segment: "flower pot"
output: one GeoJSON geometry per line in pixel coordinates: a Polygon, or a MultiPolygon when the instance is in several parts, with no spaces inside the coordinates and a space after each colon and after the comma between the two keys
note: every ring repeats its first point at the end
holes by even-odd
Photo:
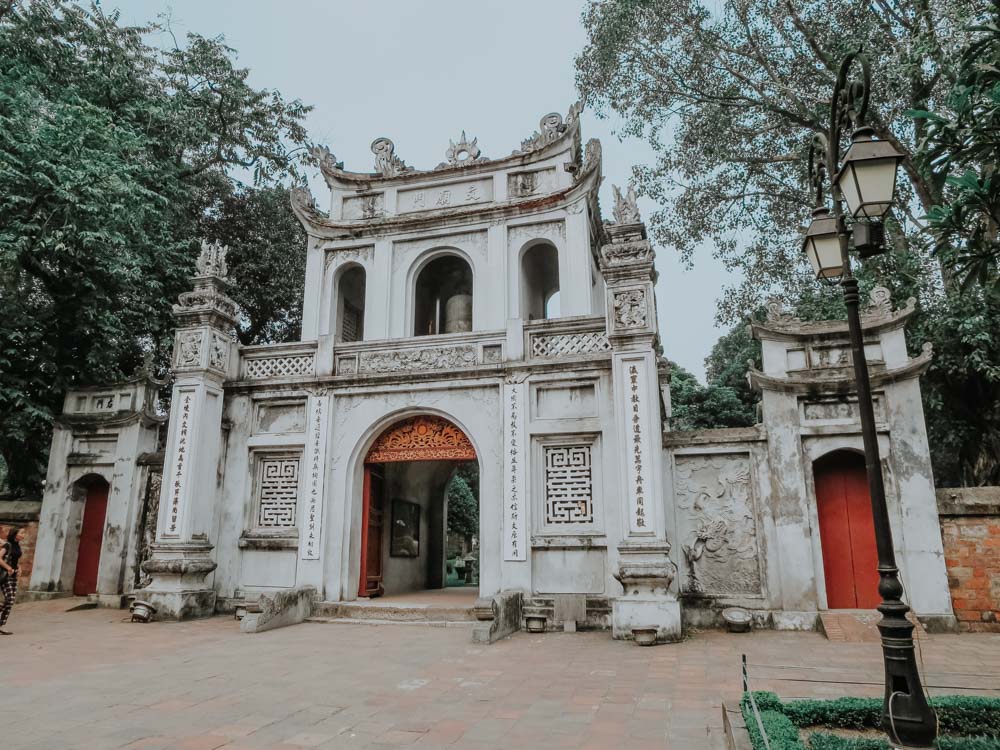
{"type": "Polygon", "coordinates": [[[134,622],[148,623],[156,612],[156,608],[148,602],[136,600],[130,605],[131,617],[131,621],[134,622]]]}
{"type": "Polygon", "coordinates": [[[721,615],[725,622],[729,631],[734,633],[749,632],[751,628],[752,620],[751,614],[748,610],[738,607],[731,607],[723,610],[721,615]]]}
{"type": "Polygon", "coordinates": [[[533,633],[541,633],[545,631],[546,617],[537,615],[530,615],[525,618],[527,631],[533,633]]]}
{"type": "Polygon", "coordinates": [[[657,628],[653,627],[641,627],[637,628],[633,628],[631,632],[636,643],[641,646],[651,646],[656,644],[657,640],[657,628]]]}

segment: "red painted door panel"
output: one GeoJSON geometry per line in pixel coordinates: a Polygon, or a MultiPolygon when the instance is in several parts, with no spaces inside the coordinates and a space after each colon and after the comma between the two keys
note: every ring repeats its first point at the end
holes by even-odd
{"type": "Polygon", "coordinates": [[[380,466],[366,465],[364,470],[362,532],[361,569],[359,596],[368,597],[379,596],[385,592],[382,583],[382,570],[383,506],[383,478],[380,466]]]}
{"type": "Polygon", "coordinates": [[[840,451],[816,463],[815,472],[815,483],[828,609],[870,609],[879,605],[877,563],[874,528],[864,460],[857,454],[840,451]]]}
{"type": "Polygon", "coordinates": [[[103,486],[95,486],[88,490],[83,513],[83,518],[79,542],[78,555],[73,590],[74,595],[83,596],[97,592],[97,583],[108,497],[108,487],[105,483],[103,486]]]}

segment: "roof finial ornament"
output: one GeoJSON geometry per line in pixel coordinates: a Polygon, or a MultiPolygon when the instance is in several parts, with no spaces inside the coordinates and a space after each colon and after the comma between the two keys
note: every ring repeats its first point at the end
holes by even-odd
{"type": "Polygon", "coordinates": [[[614,197],[613,215],[616,223],[621,224],[636,224],[641,223],[641,219],[637,205],[637,196],[633,187],[629,186],[624,198],[618,186],[612,185],[614,197]]]}
{"type": "Polygon", "coordinates": [[[381,137],[374,140],[371,145],[371,152],[376,155],[375,164],[375,170],[384,177],[395,177],[405,172],[412,171],[394,152],[394,144],[389,138],[381,137]]]}
{"type": "Polygon", "coordinates": [[[454,166],[461,166],[473,163],[479,160],[481,152],[477,144],[478,138],[474,138],[470,143],[468,140],[464,129],[457,143],[449,139],[449,146],[446,152],[447,165],[454,166]]]}
{"type": "Polygon", "coordinates": [[[199,276],[213,276],[224,279],[228,274],[226,259],[228,248],[217,241],[211,243],[204,240],[201,243],[201,250],[196,263],[196,269],[199,276]]]}

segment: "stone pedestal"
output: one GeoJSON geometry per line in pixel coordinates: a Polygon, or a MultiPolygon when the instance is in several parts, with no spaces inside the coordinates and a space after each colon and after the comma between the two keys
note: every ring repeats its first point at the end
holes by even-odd
{"type": "Polygon", "coordinates": [[[666,543],[648,543],[640,546],[632,545],[620,547],[621,560],[618,571],[614,577],[623,585],[624,593],[614,600],[612,607],[612,634],[614,639],[632,639],[632,628],[656,627],[658,642],[671,642],[681,640],[682,628],[680,604],[675,593],[670,590],[677,571],[669,556],[670,545],[666,543]]]}
{"type": "Polygon", "coordinates": [[[206,579],[218,565],[209,557],[213,546],[206,541],[164,542],[151,546],[153,556],[142,565],[143,571],[152,577],[152,581],[141,593],[140,598],[156,607],[156,619],[180,620],[214,615],[216,593],[207,583],[206,579]]]}

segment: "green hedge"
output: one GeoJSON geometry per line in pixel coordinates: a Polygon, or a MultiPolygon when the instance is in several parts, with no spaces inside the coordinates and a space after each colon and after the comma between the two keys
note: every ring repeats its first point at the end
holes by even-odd
{"type": "MultiPolygon", "coordinates": [[[[754,695],[772,750],[804,750],[805,745],[798,735],[798,729],[813,726],[853,729],[879,728],[881,722],[882,700],[870,698],[843,698],[832,700],[799,700],[784,702],[773,692],[755,691],[754,695]]],[[[989,698],[962,696],[944,696],[931,701],[938,714],[941,732],[949,736],[939,738],[937,746],[941,750],[1000,750],[1000,698],[989,698]]],[[[885,750],[890,747],[886,741],[870,739],[848,739],[821,732],[810,734],[810,747],[814,750],[885,750]]],[[[763,750],[764,746],[748,696],[744,696],[741,707],[755,750],[763,750]]]]}
{"type": "MultiPolygon", "coordinates": [[[[817,732],[809,735],[809,747],[813,750],[892,750],[887,741],[879,739],[844,738],[826,733],[817,732]]],[[[936,745],[939,750],[1000,750],[1000,739],[985,737],[943,737],[938,739],[936,745]]]]}

